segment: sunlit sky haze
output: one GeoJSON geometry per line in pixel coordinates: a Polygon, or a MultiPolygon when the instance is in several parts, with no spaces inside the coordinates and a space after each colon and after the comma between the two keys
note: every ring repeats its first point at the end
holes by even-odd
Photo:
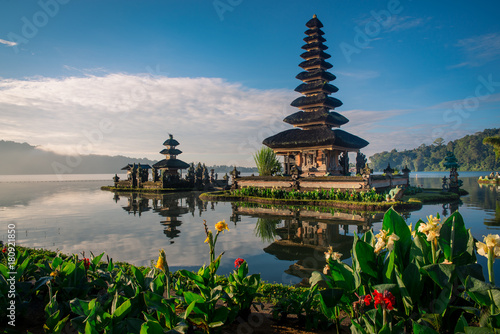
{"type": "Polygon", "coordinates": [[[323,23],[326,41],[338,92],[332,95],[345,103],[337,110],[351,121],[341,128],[367,140],[371,143],[361,151],[368,156],[384,150],[413,148],[441,137],[448,141],[489,128],[499,127],[500,91],[500,3],[493,1],[342,1],[332,0],[298,1],[226,0],[204,1],[114,1],[45,0],[25,2],[3,1],[0,20],[0,139],[24,142],[64,154],[90,154],[125,155],[138,158],[161,159],[162,144],[171,132],[180,143],[181,160],[221,164],[253,165],[252,155],[266,137],[289,128],[281,119],[297,110],[288,104],[300,95],[292,90],[301,83],[294,77],[299,74],[305,24],[315,13],[323,23]]]}

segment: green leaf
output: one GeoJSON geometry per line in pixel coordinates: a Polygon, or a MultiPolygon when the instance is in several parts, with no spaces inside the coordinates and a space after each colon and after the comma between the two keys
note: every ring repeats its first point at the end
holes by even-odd
{"type": "Polygon", "coordinates": [[[421,272],[426,274],[442,289],[449,285],[449,281],[450,282],[455,270],[455,265],[451,264],[430,264],[432,265],[425,266],[421,268],[421,272]]]}
{"type": "Polygon", "coordinates": [[[143,287],[144,287],[144,276],[142,272],[136,267],[135,266],[131,266],[131,269],[132,273],[139,284],[143,287]]]}
{"type": "Polygon", "coordinates": [[[192,301],[187,308],[184,315],[184,319],[187,319],[188,318],[190,314],[193,310],[196,305],[196,301],[192,301]]]}
{"type": "Polygon", "coordinates": [[[425,238],[418,234],[414,237],[414,240],[410,249],[410,257],[413,263],[417,264],[418,268],[432,263],[431,258],[432,258],[431,251],[431,245],[427,242],[425,238]]]}
{"type": "Polygon", "coordinates": [[[150,291],[145,291],[143,292],[144,298],[144,300],[147,307],[153,309],[162,313],[166,313],[168,312],[167,307],[166,305],[162,303],[163,298],[162,296],[157,294],[150,291]]]}
{"type": "Polygon", "coordinates": [[[95,256],[92,260],[92,262],[96,267],[99,264],[104,254],[104,252],[102,253],[96,257],[95,256]]]}
{"type": "MultiPolygon", "coordinates": [[[[226,321],[229,311],[227,308],[228,307],[221,306],[215,310],[212,320],[212,323],[217,323],[221,322],[222,324],[226,321]]],[[[213,327],[211,323],[209,326],[212,327],[213,327]]]]}
{"type": "Polygon", "coordinates": [[[421,278],[421,275],[418,268],[416,264],[410,263],[405,269],[402,275],[402,279],[407,289],[412,300],[416,301],[420,299],[423,288],[423,282],[421,278]]]}
{"type": "Polygon", "coordinates": [[[469,326],[463,314],[461,314],[458,320],[454,330],[454,333],[464,333],[465,331],[465,327],[469,326]]]}
{"type": "Polygon", "coordinates": [[[191,304],[193,302],[199,303],[203,303],[206,301],[201,296],[195,293],[190,291],[187,291],[183,293],[184,298],[187,304],[191,304]]]}
{"type": "Polygon", "coordinates": [[[405,221],[397,212],[390,208],[384,215],[382,229],[388,231],[389,235],[393,233],[399,237],[399,240],[395,242],[395,248],[400,250],[400,254],[402,263],[406,263],[406,259],[412,243],[411,237],[411,233],[408,226],[405,221]]]}
{"type": "Polygon", "coordinates": [[[71,311],[76,314],[82,316],[87,316],[89,312],[89,302],[76,298],[70,301],[70,303],[71,311]]]}
{"type": "Polygon", "coordinates": [[[334,313],[332,309],[337,306],[341,299],[343,295],[343,290],[341,289],[324,289],[326,290],[321,290],[319,293],[320,305],[325,315],[329,315],[329,314],[333,315],[334,313]]]}
{"type": "Polygon", "coordinates": [[[113,263],[112,258],[110,258],[108,263],[107,270],[108,272],[112,272],[114,268],[114,267],[113,263]]]}
{"type": "Polygon", "coordinates": [[[128,299],[123,303],[116,309],[112,315],[113,317],[114,320],[115,318],[118,322],[119,321],[125,317],[131,310],[132,304],[130,300],[131,299],[128,299]]]}
{"type": "Polygon", "coordinates": [[[465,327],[465,334],[489,334],[494,333],[491,328],[479,327],[465,327]]]}
{"type": "Polygon", "coordinates": [[[164,334],[162,326],[157,322],[153,321],[148,321],[144,323],[143,323],[141,327],[140,334],[164,334]]]}
{"type": "Polygon", "coordinates": [[[413,303],[414,303],[406,286],[399,272],[396,272],[396,279],[398,283],[405,310],[406,315],[409,316],[413,307],[413,303]]]}
{"type": "Polygon", "coordinates": [[[427,326],[420,324],[416,322],[413,322],[413,333],[416,334],[438,334],[438,332],[431,328],[427,326]]]}
{"type": "Polygon", "coordinates": [[[85,327],[85,334],[99,334],[95,328],[93,323],[92,325],[90,321],[87,321],[85,327]]]}
{"type": "Polygon", "coordinates": [[[357,261],[360,271],[369,275],[376,279],[378,276],[376,255],[375,255],[373,247],[367,243],[361,240],[357,239],[353,246],[353,262],[357,261]]]}
{"type": "Polygon", "coordinates": [[[457,260],[460,255],[467,251],[468,238],[469,234],[466,228],[462,217],[458,211],[455,211],[443,224],[440,230],[440,235],[438,239],[438,243],[446,259],[456,264],[464,264],[462,263],[457,263],[457,260]]]}
{"type": "Polygon", "coordinates": [[[67,315],[67,316],[57,323],[57,325],[53,328],[52,333],[55,334],[60,334],[64,328],[66,323],[68,320],[70,316],[71,315],[67,315]]]}

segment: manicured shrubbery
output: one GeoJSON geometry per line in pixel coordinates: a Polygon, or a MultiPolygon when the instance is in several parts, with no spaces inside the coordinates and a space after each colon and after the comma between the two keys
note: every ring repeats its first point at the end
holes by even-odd
{"type": "Polygon", "coordinates": [[[321,190],[305,191],[289,190],[274,188],[245,187],[240,189],[232,190],[231,194],[235,196],[248,197],[256,197],[276,199],[297,200],[332,200],[341,201],[364,202],[384,202],[386,193],[378,193],[372,189],[368,191],[363,191],[359,192],[355,191],[341,190],[333,188],[329,190],[319,189],[321,190]]]}

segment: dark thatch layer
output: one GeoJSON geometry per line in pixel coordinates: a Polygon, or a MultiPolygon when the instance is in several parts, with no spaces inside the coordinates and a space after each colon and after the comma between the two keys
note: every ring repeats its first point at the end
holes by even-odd
{"type": "Polygon", "coordinates": [[[330,97],[323,93],[311,96],[303,96],[296,99],[291,103],[291,106],[296,107],[306,107],[306,108],[310,105],[318,104],[322,104],[324,107],[328,107],[333,108],[340,107],[343,103],[339,100],[335,98],[330,97]]]}
{"type": "Polygon", "coordinates": [[[182,169],[186,169],[190,167],[191,166],[183,161],[176,159],[164,159],[160,161],[153,165],[154,168],[163,168],[182,169]]]}
{"type": "Polygon", "coordinates": [[[308,83],[304,83],[300,85],[295,88],[295,91],[300,93],[312,91],[318,91],[316,92],[324,91],[328,93],[333,93],[338,91],[338,88],[335,86],[325,82],[321,80],[316,80],[318,81],[313,81],[308,83]]]}
{"type": "Polygon", "coordinates": [[[167,139],[163,144],[165,146],[175,146],[179,145],[179,142],[171,137],[172,138],[167,139]]]}
{"type": "Polygon", "coordinates": [[[304,59],[306,59],[314,57],[325,59],[327,59],[331,57],[331,55],[320,50],[313,50],[301,54],[300,57],[304,59]]]}
{"type": "Polygon", "coordinates": [[[322,28],[323,26],[323,25],[320,20],[316,17],[314,17],[306,23],[306,26],[309,28],[315,28],[313,27],[322,28]]]}
{"type": "Polygon", "coordinates": [[[319,65],[326,69],[332,68],[334,66],[320,58],[315,58],[317,59],[312,59],[304,61],[299,64],[299,68],[300,67],[304,69],[308,67],[314,66],[318,66],[319,65]]]}
{"type": "Polygon", "coordinates": [[[326,42],[326,39],[324,37],[315,35],[317,36],[308,36],[304,38],[303,37],[304,42],[309,43],[313,41],[322,42],[326,42]]]}
{"type": "Polygon", "coordinates": [[[295,148],[333,145],[348,149],[361,149],[369,144],[366,140],[339,129],[332,130],[332,129],[325,127],[320,127],[307,130],[295,129],[287,130],[267,138],[263,142],[263,144],[271,148],[295,148]]]}
{"type": "Polygon", "coordinates": [[[174,148],[169,148],[171,149],[164,149],[160,152],[158,153],[162,154],[177,155],[178,155],[182,153],[182,151],[178,149],[174,148]]]}
{"type": "Polygon", "coordinates": [[[342,115],[338,113],[333,111],[329,112],[324,110],[309,112],[299,111],[293,114],[286,117],[283,121],[289,124],[296,125],[311,123],[319,123],[328,124],[338,126],[344,125],[350,121],[342,115]]]}
{"type": "Polygon", "coordinates": [[[302,81],[307,81],[312,79],[319,80],[332,81],[336,79],[336,76],[324,70],[320,69],[316,69],[314,70],[301,72],[295,77],[298,79],[302,81]]]}
{"type": "MultiPolygon", "coordinates": [[[[147,164],[136,164],[136,167],[139,167],[139,165],[141,169],[151,169],[151,166],[147,164]]],[[[133,164],[128,164],[128,165],[122,168],[121,170],[132,170],[133,168],[133,164]]]]}
{"type": "Polygon", "coordinates": [[[302,46],[301,48],[305,50],[309,50],[311,49],[318,48],[322,50],[325,50],[329,48],[321,42],[314,42],[312,43],[308,43],[302,46]]]}
{"type": "Polygon", "coordinates": [[[312,28],[314,29],[309,29],[304,32],[306,35],[311,36],[321,36],[325,34],[321,29],[317,28],[312,28]]]}

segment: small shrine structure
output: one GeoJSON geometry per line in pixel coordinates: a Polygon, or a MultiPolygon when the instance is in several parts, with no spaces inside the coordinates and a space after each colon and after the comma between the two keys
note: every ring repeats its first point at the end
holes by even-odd
{"type": "Polygon", "coordinates": [[[165,155],[165,159],[158,162],[153,165],[153,181],[157,181],[156,171],[159,170],[161,175],[164,177],[169,177],[173,179],[180,179],[179,170],[186,169],[191,166],[185,162],[181,160],[177,159],[177,155],[181,154],[183,152],[176,148],[179,144],[179,142],[173,138],[173,134],[169,134],[169,138],[163,144],[166,148],[158,153],[165,155]]]}
{"type": "Polygon", "coordinates": [[[443,164],[444,167],[450,169],[449,184],[446,183],[446,177],[443,178],[443,190],[447,190],[455,193],[459,193],[459,188],[463,185],[463,181],[458,179],[459,174],[457,170],[459,166],[458,161],[453,152],[448,152],[445,158],[445,162],[443,164]]]}
{"type": "MultiPolygon", "coordinates": [[[[307,28],[304,40],[306,44],[301,47],[306,51],[299,56],[305,60],[298,65],[304,70],[295,77],[303,82],[294,90],[304,95],[295,99],[291,105],[301,110],[287,117],[283,121],[297,128],[286,130],[264,140],[263,144],[273,149],[276,154],[284,157],[284,173],[290,175],[293,167],[297,168],[307,176],[342,175],[349,175],[349,165],[348,152],[358,152],[357,162],[362,161],[364,156],[360,156],[360,150],[369,144],[366,140],[339,129],[343,125],[347,123],[348,119],[334,110],[343,104],[340,100],[329,95],[338,91],[337,87],[329,83],[337,78],[327,70],[333,66],[325,60],[331,57],[328,53],[324,52],[328,47],[323,44],[326,40],[321,29],[323,25],[316,15],[306,23],[307,28]]],[[[359,166],[357,170],[363,169],[365,166],[359,166]]]]}

